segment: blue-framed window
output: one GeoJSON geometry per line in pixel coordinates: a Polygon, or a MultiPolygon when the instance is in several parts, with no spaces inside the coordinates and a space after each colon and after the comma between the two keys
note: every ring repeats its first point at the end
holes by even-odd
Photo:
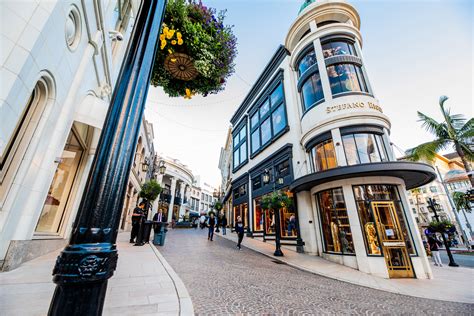
{"type": "Polygon", "coordinates": [[[303,52],[302,56],[298,59],[297,63],[297,67],[299,76],[298,87],[298,91],[300,92],[304,111],[305,112],[311,108],[324,100],[324,96],[315,52],[312,43],[310,47],[303,52]]]}
{"type": "Polygon", "coordinates": [[[286,129],[288,125],[285,104],[285,100],[283,88],[283,82],[280,81],[274,89],[264,99],[256,109],[252,111],[250,118],[251,148],[251,155],[254,155],[272,141],[282,134],[286,129]]]}
{"type": "Polygon", "coordinates": [[[235,169],[247,162],[248,158],[247,147],[247,133],[246,124],[243,124],[233,135],[233,169],[235,169]]]}

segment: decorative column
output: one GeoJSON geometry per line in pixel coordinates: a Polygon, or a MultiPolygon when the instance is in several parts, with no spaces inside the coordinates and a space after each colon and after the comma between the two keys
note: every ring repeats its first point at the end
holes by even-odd
{"type": "MultiPolygon", "coordinates": [[[[184,200],[186,189],[186,184],[183,182],[181,182],[180,187],[180,193],[181,203],[179,213],[179,217],[181,217],[185,212],[184,200]]],[[[179,219],[180,218],[176,219],[179,220],[179,219]]]]}
{"type": "Polygon", "coordinates": [[[135,153],[129,148],[136,148],[139,131],[148,91],[166,0],[143,1],[137,15],[131,37],[114,90],[97,149],[73,227],[72,234],[69,243],[57,258],[53,273],[56,286],[48,314],[53,315],[101,315],[107,289],[108,280],[113,274],[116,268],[118,257],[116,242],[122,209],[130,171],[135,153]]]}
{"type": "Polygon", "coordinates": [[[173,177],[171,177],[171,181],[170,196],[171,194],[169,205],[167,217],[167,222],[170,223],[172,222],[173,209],[174,205],[175,193],[177,183],[177,179],[173,177]]]}

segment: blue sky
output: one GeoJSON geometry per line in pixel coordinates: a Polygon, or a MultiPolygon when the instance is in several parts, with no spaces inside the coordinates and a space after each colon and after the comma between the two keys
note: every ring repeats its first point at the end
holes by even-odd
{"type": "MultiPolygon", "coordinates": [[[[473,60],[474,40],[473,1],[466,0],[424,1],[354,1],[350,1],[360,13],[364,60],[376,97],[392,122],[391,139],[397,146],[405,149],[431,139],[428,133],[422,131],[415,112],[419,110],[437,119],[441,119],[437,104],[439,96],[444,94],[450,97],[446,104],[456,113],[461,113],[468,117],[473,117],[473,60]]],[[[227,23],[233,25],[238,41],[239,54],[236,60],[236,74],[230,79],[225,92],[205,98],[197,97],[190,101],[179,98],[169,98],[158,89],[151,87],[147,107],[147,119],[154,124],[157,151],[181,160],[205,181],[216,185],[220,183],[218,164],[220,149],[224,144],[230,118],[278,46],[283,43],[290,25],[295,19],[302,0],[202,0],[206,5],[220,9],[227,9],[227,23]]]]}

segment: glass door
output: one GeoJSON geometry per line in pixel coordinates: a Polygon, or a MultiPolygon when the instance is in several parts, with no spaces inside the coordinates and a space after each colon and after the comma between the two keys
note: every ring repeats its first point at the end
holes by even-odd
{"type": "Polygon", "coordinates": [[[414,274],[413,269],[404,238],[397,215],[394,202],[390,201],[382,202],[378,201],[371,203],[376,223],[377,230],[380,238],[390,278],[413,278],[414,274]]]}

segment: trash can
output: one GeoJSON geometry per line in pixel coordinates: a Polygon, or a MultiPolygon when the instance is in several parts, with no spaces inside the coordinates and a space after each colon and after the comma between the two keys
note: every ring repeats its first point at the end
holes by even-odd
{"type": "Polygon", "coordinates": [[[154,234],[153,244],[163,246],[165,242],[166,235],[168,223],[164,222],[153,222],[154,234]]]}

